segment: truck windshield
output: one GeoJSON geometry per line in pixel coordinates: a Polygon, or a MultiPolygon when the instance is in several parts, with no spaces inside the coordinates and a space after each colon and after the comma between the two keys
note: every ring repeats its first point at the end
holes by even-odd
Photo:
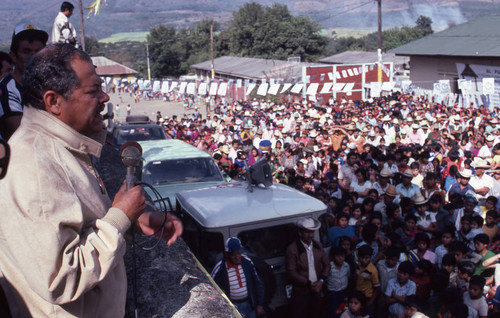
{"type": "Polygon", "coordinates": [[[295,240],[297,236],[296,231],[296,226],[292,223],[291,223],[281,225],[240,232],[238,236],[242,243],[249,252],[265,259],[284,256],[288,245],[295,240]]]}
{"type": "Polygon", "coordinates": [[[146,166],[142,177],[144,182],[154,185],[179,183],[200,182],[210,182],[223,181],[223,179],[219,169],[211,158],[185,158],[181,159],[149,162],[146,166]]]}

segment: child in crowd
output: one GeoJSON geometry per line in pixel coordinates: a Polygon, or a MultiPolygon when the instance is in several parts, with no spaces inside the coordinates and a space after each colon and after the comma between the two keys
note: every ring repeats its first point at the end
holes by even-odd
{"type": "Polygon", "coordinates": [[[433,264],[436,264],[436,254],[430,250],[430,238],[426,233],[418,232],[415,237],[416,248],[412,250],[408,253],[408,259],[415,264],[419,261],[424,259],[429,261],[433,264]]]}
{"type": "Polygon", "coordinates": [[[476,266],[474,273],[474,275],[479,275],[483,276],[483,274],[490,276],[492,275],[491,271],[486,271],[487,267],[483,266],[483,262],[489,258],[496,255],[488,249],[489,239],[486,234],[482,233],[475,236],[474,239],[474,244],[475,250],[481,257],[480,261],[476,266]]]}
{"type": "Polygon", "coordinates": [[[447,227],[442,233],[441,238],[441,242],[442,244],[437,247],[436,247],[435,251],[436,257],[436,262],[438,266],[438,268],[442,268],[441,267],[442,260],[444,255],[448,253],[448,247],[450,243],[454,240],[454,229],[450,227],[447,227]]]}
{"type": "Polygon", "coordinates": [[[405,301],[404,314],[404,318],[428,318],[428,317],[419,311],[422,310],[422,304],[421,300],[418,296],[414,295],[410,295],[406,297],[405,301]]]}
{"type": "Polygon", "coordinates": [[[485,278],[477,275],[475,275],[470,278],[468,292],[464,293],[463,298],[463,302],[477,311],[479,318],[486,318],[488,313],[488,305],[483,294],[483,290],[486,282],[485,278]]]}
{"type": "Polygon", "coordinates": [[[404,219],[404,226],[400,228],[399,228],[395,231],[399,236],[400,234],[401,240],[405,246],[410,247],[410,248],[414,246],[414,239],[417,232],[416,226],[417,218],[414,214],[410,213],[407,213],[404,219]]]}
{"type": "Polygon", "coordinates": [[[385,292],[386,300],[389,305],[389,309],[390,317],[400,317],[404,316],[404,307],[406,296],[415,295],[416,291],[416,285],[413,281],[409,280],[414,271],[414,266],[410,261],[405,261],[400,264],[398,268],[397,279],[393,278],[389,280],[387,288],[385,292]]]}
{"type": "Polygon", "coordinates": [[[378,269],[372,264],[370,260],[373,254],[373,250],[370,246],[365,244],[361,246],[357,249],[358,259],[356,274],[357,274],[356,290],[363,292],[367,299],[366,307],[369,313],[373,313],[374,303],[380,293],[380,285],[378,269]]]}
{"type": "Polygon", "coordinates": [[[416,269],[415,267],[415,272],[411,278],[415,282],[416,286],[416,294],[423,300],[427,300],[430,295],[431,285],[430,276],[432,272],[433,266],[428,260],[422,260],[417,263],[416,269]]]}
{"type": "Polygon", "coordinates": [[[457,268],[457,287],[464,291],[468,290],[470,278],[473,276],[475,268],[475,264],[470,261],[462,261],[458,263],[457,268]]]}
{"type": "Polygon", "coordinates": [[[356,236],[356,235],[355,231],[353,227],[348,225],[348,217],[345,213],[341,213],[337,215],[337,226],[334,226],[329,229],[328,233],[328,237],[333,247],[334,246],[338,246],[339,241],[340,237],[345,236],[352,238],[356,236]]]}
{"type": "Polygon", "coordinates": [[[326,282],[327,288],[328,310],[328,317],[339,317],[339,313],[337,313],[338,308],[347,296],[347,292],[351,277],[351,273],[350,266],[345,262],[346,252],[342,247],[338,246],[336,247],[332,247],[330,251],[330,259],[331,269],[326,282]]]}
{"type": "MultiPolygon", "coordinates": [[[[497,224],[498,214],[495,210],[488,210],[486,213],[485,223],[482,227],[483,232],[488,235],[490,241],[494,241],[493,240],[499,233],[499,228],[497,224]]],[[[488,199],[485,201],[488,202],[488,199]]]]}
{"type": "Polygon", "coordinates": [[[455,254],[449,253],[445,254],[442,260],[442,271],[449,274],[449,286],[453,287],[457,287],[457,273],[455,269],[456,265],[456,259],[454,255],[455,254]]]}
{"type": "Polygon", "coordinates": [[[399,248],[393,246],[389,246],[385,252],[385,258],[377,262],[376,266],[380,276],[380,280],[381,290],[386,290],[387,286],[389,280],[397,277],[397,270],[399,263],[400,252],[399,248]]]}
{"type": "Polygon", "coordinates": [[[353,207],[350,219],[348,225],[351,226],[356,226],[361,225],[361,217],[362,215],[361,206],[362,208],[361,204],[355,204],[353,207]]]}
{"type": "Polygon", "coordinates": [[[346,310],[342,314],[339,318],[370,318],[370,316],[366,314],[366,296],[362,292],[358,291],[353,291],[348,298],[348,305],[346,310]]]}

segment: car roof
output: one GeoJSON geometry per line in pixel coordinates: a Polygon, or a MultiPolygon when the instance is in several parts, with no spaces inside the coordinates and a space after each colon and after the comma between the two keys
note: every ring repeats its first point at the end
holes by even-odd
{"type": "Polygon", "coordinates": [[[175,139],[170,139],[168,140],[155,140],[139,141],[143,151],[142,157],[146,162],[166,160],[176,159],[191,158],[211,158],[211,155],[183,141],[175,139]]]}
{"type": "Polygon", "coordinates": [[[230,182],[176,193],[176,197],[181,206],[199,223],[206,228],[216,228],[228,226],[236,226],[256,222],[268,221],[286,217],[309,215],[314,212],[325,212],[327,207],[324,203],[317,199],[288,186],[277,183],[266,189],[254,187],[253,192],[247,191],[247,184],[243,182],[230,182]]]}

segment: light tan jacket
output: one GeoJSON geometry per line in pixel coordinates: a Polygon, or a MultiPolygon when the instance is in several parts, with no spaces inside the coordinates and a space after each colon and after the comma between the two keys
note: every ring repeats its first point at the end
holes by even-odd
{"type": "Polygon", "coordinates": [[[111,207],[111,202],[93,166],[91,154],[99,158],[102,144],[77,132],[45,111],[26,107],[20,127],[9,141],[11,148],[11,160],[6,177],[0,183],[0,269],[4,277],[0,282],[5,292],[14,317],[124,317],[126,290],[126,275],[123,257],[125,250],[125,241],[123,235],[130,225],[128,218],[121,210],[111,207]]]}

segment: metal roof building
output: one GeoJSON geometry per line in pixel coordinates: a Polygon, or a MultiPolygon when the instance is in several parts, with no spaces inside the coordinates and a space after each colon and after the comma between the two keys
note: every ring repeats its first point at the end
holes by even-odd
{"type": "MultiPolygon", "coordinates": [[[[378,61],[378,56],[377,52],[351,51],[347,51],[323,58],[319,60],[320,63],[329,64],[349,64],[370,63],[374,63],[378,61]]],[[[393,62],[394,66],[401,66],[407,62],[408,58],[391,53],[383,53],[382,58],[383,62],[393,62]]]]}
{"type": "Polygon", "coordinates": [[[101,56],[91,57],[93,63],[96,67],[96,71],[99,76],[121,77],[125,77],[132,76],[138,73],[138,72],[126,66],[111,60],[105,57],[101,56]]]}
{"type": "Polygon", "coordinates": [[[432,89],[434,82],[444,79],[449,79],[454,92],[458,92],[457,79],[472,77],[468,75],[473,73],[475,80],[485,77],[496,77],[497,82],[500,81],[500,15],[492,15],[468,22],[428,36],[389,51],[399,56],[410,56],[410,79],[415,85],[427,89],[432,89]],[[465,72],[470,69],[475,72],[465,72]]]}
{"type": "MultiPolygon", "coordinates": [[[[243,79],[258,80],[274,78],[275,79],[284,79],[289,81],[296,80],[300,80],[302,73],[302,66],[316,65],[311,63],[293,62],[278,60],[228,56],[224,56],[214,59],[215,77],[229,79],[243,79]]],[[[203,80],[207,80],[211,78],[211,61],[208,60],[204,62],[192,65],[191,66],[195,71],[198,79],[203,80]]]]}

